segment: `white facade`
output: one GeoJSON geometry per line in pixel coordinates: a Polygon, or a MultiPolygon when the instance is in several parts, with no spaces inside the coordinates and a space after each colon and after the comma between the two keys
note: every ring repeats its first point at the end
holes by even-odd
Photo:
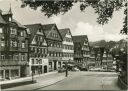
{"type": "Polygon", "coordinates": [[[63,50],[62,48],[63,55],[62,59],[64,63],[64,61],[70,61],[68,60],[73,61],[74,53],[74,45],[72,39],[72,35],[71,37],[70,31],[68,31],[64,38],[62,43],[63,45],[63,50]]]}
{"type": "Polygon", "coordinates": [[[33,69],[33,72],[36,76],[38,74],[47,73],[49,70],[49,65],[48,58],[30,58],[29,62],[28,73],[30,75],[32,75],[32,71],[33,69]],[[32,67],[33,67],[34,68],[32,68],[32,67]]]}

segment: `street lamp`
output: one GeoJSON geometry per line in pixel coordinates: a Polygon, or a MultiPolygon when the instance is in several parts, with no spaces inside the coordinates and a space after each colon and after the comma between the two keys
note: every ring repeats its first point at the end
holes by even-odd
{"type": "MultiPolygon", "coordinates": [[[[68,77],[68,62],[67,60],[65,64],[66,70],[66,75],[64,76],[68,77]]],[[[69,63],[70,61],[72,59],[69,59],[69,63]]]]}
{"type": "Polygon", "coordinates": [[[34,69],[33,62],[31,66],[32,76],[32,84],[34,81],[34,72],[33,74],[34,69]]]}

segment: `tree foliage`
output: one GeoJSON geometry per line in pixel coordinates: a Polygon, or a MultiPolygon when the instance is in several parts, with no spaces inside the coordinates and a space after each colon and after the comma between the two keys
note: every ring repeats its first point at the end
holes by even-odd
{"type": "Polygon", "coordinates": [[[31,8],[36,10],[39,7],[41,7],[41,11],[48,17],[51,17],[53,15],[64,14],[70,10],[72,9],[70,8],[72,8],[74,4],[79,2],[80,4],[80,10],[83,11],[89,6],[93,7],[95,11],[95,13],[96,13],[100,16],[97,19],[97,21],[98,23],[103,25],[104,24],[108,23],[109,19],[112,18],[113,13],[115,10],[119,10],[120,8],[124,6],[125,5],[123,5],[126,0],[22,0],[23,4],[20,6],[23,7],[27,6],[31,7],[31,8]]]}

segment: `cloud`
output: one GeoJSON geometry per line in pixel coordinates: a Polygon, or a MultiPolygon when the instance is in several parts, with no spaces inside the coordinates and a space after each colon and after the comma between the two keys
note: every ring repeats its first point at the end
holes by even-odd
{"type": "Polygon", "coordinates": [[[121,39],[127,37],[119,34],[112,34],[104,31],[102,26],[98,25],[95,25],[95,26],[88,23],[80,22],[79,23],[78,21],[77,26],[74,32],[73,31],[73,35],[88,35],[88,37],[90,41],[94,41],[103,40],[103,39],[107,41],[114,40],[112,41],[117,41],[121,39]]]}
{"type": "Polygon", "coordinates": [[[53,16],[52,18],[51,16],[51,21],[52,23],[56,23],[58,25],[62,24],[61,23],[61,17],[57,16],[53,16]]]}

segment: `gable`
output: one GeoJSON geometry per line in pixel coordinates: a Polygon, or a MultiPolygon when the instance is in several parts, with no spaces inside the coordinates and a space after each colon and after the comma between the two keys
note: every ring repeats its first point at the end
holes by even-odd
{"type": "Polygon", "coordinates": [[[46,43],[45,37],[42,44],[45,46],[47,46],[47,41],[46,43]]]}
{"type": "Polygon", "coordinates": [[[56,26],[53,26],[47,37],[48,38],[50,39],[62,41],[62,39],[58,30],[56,26]]]}
{"type": "Polygon", "coordinates": [[[72,38],[72,36],[70,32],[71,31],[67,31],[66,35],[65,36],[65,37],[72,38]]]}
{"type": "Polygon", "coordinates": [[[37,40],[36,42],[36,36],[34,36],[32,40],[31,44],[36,44],[37,40]]]}
{"type": "Polygon", "coordinates": [[[43,30],[40,28],[38,29],[36,34],[43,35],[44,35],[43,30]]]}

